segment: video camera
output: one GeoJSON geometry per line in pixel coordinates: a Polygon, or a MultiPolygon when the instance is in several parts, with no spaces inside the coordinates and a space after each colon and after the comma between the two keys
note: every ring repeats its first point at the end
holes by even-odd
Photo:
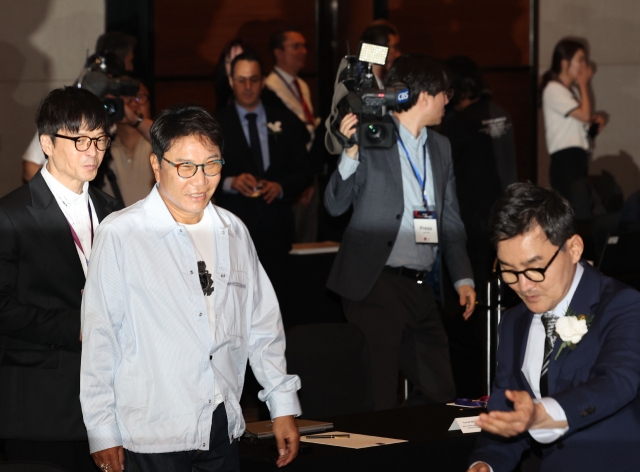
{"type": "MultiPolygon", "coordinates": [[[[372,64],[385,65],[388,47],[380,46],[367,43],[360,43],[358,57],[352,56],[345,57],[341,63],[336,79],[333,101],[334,107],[327,132],[332,134],[343,148],[347,148],[357,144],[363,148],[391,148],[396,142],[395,127],[391,117],[385,113],[387,107],[392,108],[409,100],[409,89],[405,84],[399,83],[379,89],[372,71],[372,64]],[[340,124],[344,116],[351,112],[355,113],[358,117],[358,128],[350,140],[339,131],[340,124]]],[[[337,148],[329,143],[330,139],[326,139],[327,147],[330,153],[336,153],[337,148]]]]}
{"type": "Polygon", "coordinates": [[[75,83],[76,87],[88,90],[101,99],[112,123],[120,121],[124,116],[124,102],[120,96],[134,96],[139,92],[140,82],[125,75],[125,68],[123,63],[116,55],[107,52],[103,54],[94,54],[87,59],[85,66],[75,83]]]}

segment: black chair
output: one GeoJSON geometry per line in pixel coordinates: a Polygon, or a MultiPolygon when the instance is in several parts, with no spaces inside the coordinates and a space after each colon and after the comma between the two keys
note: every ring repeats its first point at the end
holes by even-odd
{"type": "Polygon", "coordinates": [[[310,419],[370,411],[374,410],[369,356],[366,341],[362,332],[354,325],[347,323],[322,323],[296,326],[287,332],[287,346],[286,355],[288,372],[300,375],[302,387],[299,393],[304,418],[310,419]]]}
{"type": "Polygon", "coordinates": [[[57,466],[42,462],[20,461],[12,461],[8,462],[0,462],[0,472],[65,472],[65,470],[57,466]]]}
{"type": "Polygon", "coordinates": [[[635,288],[640,290],[640,231],[630,231],[609,236],[598,265],[598,269],[604,274],[621,281],[635,288]]]}

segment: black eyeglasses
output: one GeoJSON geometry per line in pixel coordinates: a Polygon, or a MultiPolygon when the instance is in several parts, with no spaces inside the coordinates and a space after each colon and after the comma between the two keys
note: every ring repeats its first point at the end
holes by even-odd
{"type": "Polygon", "coordinates": [[[92,142],[94,143],[97,150],[102,151],[106,151],[109,147],[111,142],[111,138],[107,135],[103,135],[95,138],[91,138],[87,136],[71,137],[58,134],[54,134],[53,136],[65,139],[74,141],[76,149],[80,152],[87,151],[90,147],[92,142]]]}
{"type": "Polygon", "coordinates": [[[190,162],[179,163],[177,164],[163,157],[161,158],[167,162],[175,168],[176,168],[178,175],[182,178],[189,178],[195,175],[199,167],[203,168],[203,173],[208,177],[213,177],[220,174],[222,167],[224,163],[224,159],[220,159],[210,160],[203,164],[197,164],[190,162]]]}
{"type": "Polygon", "coordinates": [[[557,256],[560,250],[564,246],[564,242],[557,250],[546,266],[543,268],[531,268],[520,271],[503,270],[499,267],[499,277],[507,284],[515,284],[518,280],[520,274],[522,274],[528,279],[534,282],[543,282],[545,279],[545,273],[557,256]]]}

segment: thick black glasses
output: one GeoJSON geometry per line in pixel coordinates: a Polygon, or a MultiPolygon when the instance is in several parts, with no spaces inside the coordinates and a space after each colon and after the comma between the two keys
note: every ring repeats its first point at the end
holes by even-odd
{"type": "Polygon", "coordinates": [[[546,266],[543,268],[532,268],[521,271],[515,271],[499,269],[500,278],[507,284],[515,284],[518,280],[520,274],[522,274],[528,279],[534,282],[543,282],[545,279],[545,273],[555,259],[564,244],[562,244],[557,250],[546,266]]]}
{"type": "Polygon", "coordinates": [[[208,177],[213,177],[220,174],[222,167],[224,163],[224,159],[217,160],[210,160],[203,164],[197,164],[190,162],[179,163],[177,164],[163,157],[162,159],[167,162],[175,168],[176,168],[178,175],[182,178],[189,178],[195,175],[199,167],[203,168],[203,173],[208,177]]]}
{"type": "Polygon", "coordinates": [[[72,137],[62,135],[58,134],[54,134],[53,136],[74,141],[76,149],[80,152],[86,151],[90,148],[92,141],[95,145],[98,151],[106,151],[109,147],[111,142],[111,138],[107,135],[103,135],[96,138],[91,138],[86,136],[72,137]]]}

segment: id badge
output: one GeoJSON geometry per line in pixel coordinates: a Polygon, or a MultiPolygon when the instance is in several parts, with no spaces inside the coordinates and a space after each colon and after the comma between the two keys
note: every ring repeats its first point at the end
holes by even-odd
{"type": "Polygon", "coordinates": [[[414,221],[414,230],[416,243],[425,244],[438,244],[437,215],[435,211],[426,211],[423,206],[421,209],[414,209],[413,213],[414,221]]]}

